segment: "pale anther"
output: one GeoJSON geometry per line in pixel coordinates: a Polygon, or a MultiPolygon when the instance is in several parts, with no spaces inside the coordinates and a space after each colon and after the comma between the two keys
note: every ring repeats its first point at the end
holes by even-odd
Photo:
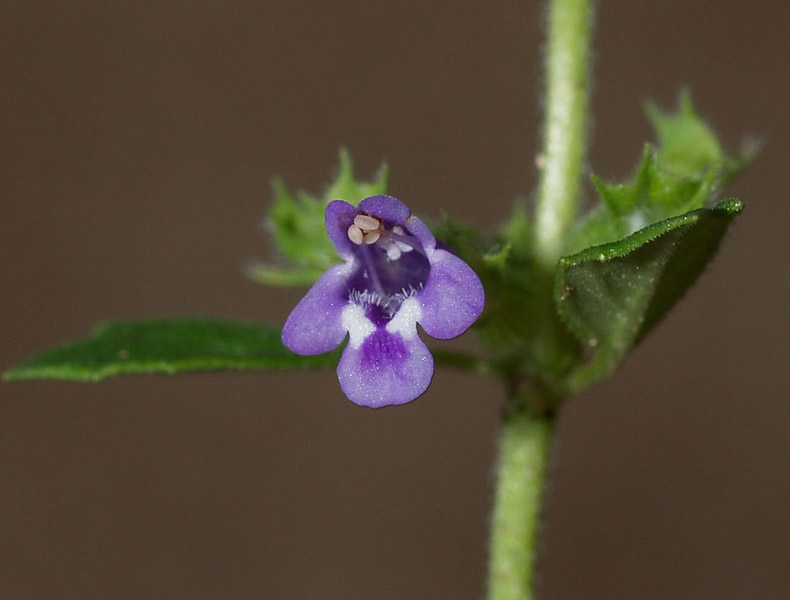
{"type": "Polygon", "coordinates": [[[370,231],[379,229],[381,223],[377,218],[367,215],[361,214],[357,214],[354,219],[354,224],[358,227],[364,231],[370,231]]]}
{"type": "Polygon", "coordinates": [[[361,229],[357,225],[353,224],[348,228],[347,234],[349,239],[354,243],[358,245],[362,244],[364,235],[361,229]]]}
{"type": "Polygon", "coordinates": [[[380,232],[376,230],[372,231],[364,232],[363,241],[366,244],[373,244],[378,240],[380,236],[380,232]]]}
{"type": "Polygon", "coordinates": [[[385,248],[387,256],[390,261],[398,260],[401,256],[401,251],[397,245],[397,241],[396,243],[392,243],[388,244],[385,248]]]}

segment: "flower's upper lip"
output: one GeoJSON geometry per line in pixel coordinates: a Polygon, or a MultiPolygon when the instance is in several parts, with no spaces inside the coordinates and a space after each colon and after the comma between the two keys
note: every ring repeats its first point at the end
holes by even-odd
{"type": "Polygon", "coordinates": [[[334,200],[327,205],[325,212],[325,228],[328,236],[339,254],[343,259],[348,260],[353,256],[351,244],[347,234],[348,228],[353,222],[354,217],[358,213],[358,209],[352,205],[342,200],[334,200]]]}
{"type": "Polygon", "coordinates": [[[358,211],[369,214],[385,221],[389,221],[395,224],[403,226],[412,214],[409,208],[401,201],[391,196],[385,195],[379,195],[366,198],[359,203],[358,211]]]}
{"type": "Polygon", "coordinates": [[[325,212],[325,226],[327,233],[342,259],[348,260],[353,257],[352,246],[347,234],[348,229],[357,214],[368,214],[395,225],[400,225],[416,237],[427,253],[432,252],[436,245],[436,240],[428,228],[420,219],[414,216],[406,205],[398,199],[388,195],[378,195],[364,198],[356,208],[351,204],[342,200],[335,200],[329,203],[325,212]]]}

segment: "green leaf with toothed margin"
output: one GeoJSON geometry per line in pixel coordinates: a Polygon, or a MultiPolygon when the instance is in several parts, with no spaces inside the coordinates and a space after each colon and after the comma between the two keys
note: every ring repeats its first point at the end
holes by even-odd
{"type": "Polygon", "coordinates": [[[743,209],[738,199],[727,199],[710,208],[702,208],[650,225],[618,241],[593,247],[560,259],[556,272],[554,297],[559,316],[587,349],[585,360],[572,371],[568,378],[569,391],[579,391],[609,375],[623,360],[632,346],[648,333],[692,284],[714,254],[732,218],[743,209]]]}
{"type": "Polygon", "coordinates": [[[587,247],[603,244],[621,239],[649,225],[711,204],[725,185],[748,166],[755,158],[759,149],[759,142],[746,139],[734,157],[727,157],[712,130],[694,110],[690,94],[686,91],[681,91],[676,112],[663,112],[651,103],[646,103],[646,112],[655,130],[658,143],[657,148],[646,143],[639,163],[631,180],[619,183],[610,183],[593,174],[591,180],[601,200],[600,204],[586,215],[570,233],[565,243],[565,254],[576,253],[587,247]]]}
{"type": "Polygon", "coordinates": [[[4,372],[2,378],[8,381],[36,379],[53,379],[83,381],[96,381],[115,375],[138,373],[175,373],[188,371],[241,370],[297,370],[336,366],[340,350],[314,356],[301,356],[293,353],[281,344],[279,327],[205,318],[179,318],[138,321],[134,320],[109,322],[95,327],[89,338],[59,346],[43,352],[4,372]]]}

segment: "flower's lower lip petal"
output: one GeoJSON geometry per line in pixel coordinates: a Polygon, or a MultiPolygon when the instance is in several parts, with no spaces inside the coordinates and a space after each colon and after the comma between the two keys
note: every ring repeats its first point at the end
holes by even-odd
{"type": "Polygon", "coordinates": [[[422,313],[419,321],[424,330],[433,337],[441,339],[448,339],[456,337],[470,327],[482,312],[484,305],[484,292],[480,280],[473,270],[461,259],[443,249],[437,249],[431,253],[431,271],[424,288],[418,295],[422,313]]]}
{"type": "Polygon", "coordinates": [[[342,310],[347,304],[345,289],[348,275],[351,265],[347,263],[333,266],[323,274],[294,309],[287,319],[282,331],[282,343],[295,353],[307,355],[324,353],[337,347],[347,335],[341,321],[342,310]]]}
{"type": "Polygon", "coordinates": [[[428,349],[416,334],[408,340],[398,333],[387,332],[383,327],[369,335],[357,349],[347,346],[339,362],[337,372],[341,387],[350,400],[359,405],[374,408],[407,403],[415,399],[427,389],[433,375],[433,359],[428,349]]]}

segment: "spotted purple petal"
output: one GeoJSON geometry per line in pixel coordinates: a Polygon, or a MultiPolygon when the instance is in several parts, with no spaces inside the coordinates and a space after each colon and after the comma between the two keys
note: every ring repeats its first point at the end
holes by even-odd
{"type": "Polygon", "coordinates": [[[283,329],[282,342],[296,353],[313,354],[334,349],[348,334],[349,342],[339,361],[337,373],[343,392],[356,404],[375,408],[409,402],[424,392],[432,379],[433,358],[417,333],[418,322],[429,335],[444,339],[458,336],[471,326],[483,310],[484,294],[480,280],[466,263],[446,250],[437,247],[433,233],[401,202],[392,196],[380,195],[366,198],[356,207],[341,200],[330,202],[325,213],[325,225],[328,236],[346,263],[329,268],[290,315],[283,329]]]}
{"type": "Polygon", "coordinates": [[[420,324],[426,332],[433,337],[441,339],[449,339],[459,336],[471,326],[481,313],[484,305],[484,294],[482,285],[476,274],[464,261],[445,250],[437,249],[432,253],[431,268],[425,287],[418,296],[422,307],[422,314],[420,324]]]}
{"type": "Polygon", "coordinates": [[[337,372],[341,388],[349,399],[356,404],[373,408],[406,403],[421,395],[427,388],[432,378],[433,370],[433,359],[428,349],[417,334],[415,322],[412,317],[401,329],[388,326],[378,327],[365,334],[360,343],[352,331],[350,340],[339,361],[337,372]]]}
{"type": "Polygon", "coordinates": [[[282,331],[282,340],[284,345],[295,353],[306,355],[320,354],[336,348],[345,338],[347,331],[343,328],[340,317],[343,309],[348,303],[346,288],[347,277],[350,267],[348,263],[333,266],[324,273],[297,305],[287,319],[282,331]]]}

